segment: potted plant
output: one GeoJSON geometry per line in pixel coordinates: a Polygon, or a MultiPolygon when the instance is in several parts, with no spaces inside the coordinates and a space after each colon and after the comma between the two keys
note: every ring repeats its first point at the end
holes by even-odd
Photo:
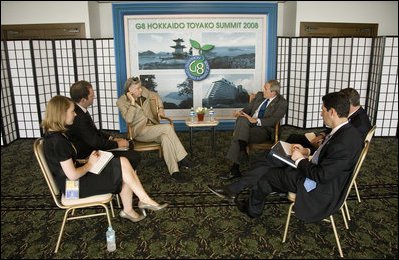
{"type": "Polygon", "coordinates": [[[207,110],[207,108],[205,107],[197,107],[196,109],[196,113],[198,117],[198,121],[202,121],[204,120],[204,116],[207,110]]]}

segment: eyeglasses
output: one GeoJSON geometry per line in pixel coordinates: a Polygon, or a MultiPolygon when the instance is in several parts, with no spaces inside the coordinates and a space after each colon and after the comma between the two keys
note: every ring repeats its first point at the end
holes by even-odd
{"type": "Polygon", "coordinates": [[[139,77],[132,77],[133,82],[134,81],[138,81],[139,79],[139,77]]]}

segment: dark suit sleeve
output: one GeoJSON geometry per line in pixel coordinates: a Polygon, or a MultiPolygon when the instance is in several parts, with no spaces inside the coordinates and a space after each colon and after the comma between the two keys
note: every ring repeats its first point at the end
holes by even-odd
{"type": "Polygon", "coordinates": [[[350,117],[350,123],[358,130],[364,140],[371,127],[371,124],[368,116],[365,110],[361,107],[350,117]]]}
{"type": "Polygon", "coordinates": [[[88,146],[93,150],[106,150],[111,149],[119,147],[118,146],[117,142],[108,140],[109,136],[97,129],[87,120],[82,115],[78,114],[75,118],[72,127],[71,126],[72,133],[80,142],[80,146],[84,146],[84,145],[88,146]]]}
{"type": "Polygon", "coordinates": [[[280,95],[278,95],[268,106],[265,112],[264,117],[260,120],[261,122],[261,126],[266,128],[269,127],[274,128],[275,124],[281,120],[284,116],[286,113],[288,105],[286,100],[280,95]]]}
{"type": "Polygon", "coordinates": [[[328,183],[333,179],[339,177],[339,174],[346,174],[350,175],[354,166],[354,162],[356,162],[362,148],[362,142],[359,134],[353,128],[354,132],[344,135],[336,133],[331,139],[323,148],[320,153],[318,164],[314,164],[307,160],[301,160],[298,165],[298,168],[303,176],[314,180],[318,183],[328,183]]]}
{"type": "Polygon", "coordinates": [[[260,104],[263,100],[263,92],[258,92],[255,96],[253,100],[244,108],[243,109],[242,111],[251,116],[253,115],[253,114],[259,106],[260,104]]]}

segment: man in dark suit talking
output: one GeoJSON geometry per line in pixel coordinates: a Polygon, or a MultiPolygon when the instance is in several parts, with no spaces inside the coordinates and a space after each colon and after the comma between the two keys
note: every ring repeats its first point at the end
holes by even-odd
{"type": "Polygon", "coordinates": [[[67,134],[76,148],[77,152],[77,158],[85,158],[89,156],[93,150],[106,150],[118,148],[125,148],[127,151],[111,151],[116,157],[123,156],[129,160],[134,169],[136,169],[139,163],[140,159],[139,153],[133,150],[128,150],[132,146],[127,139],[114,137],[100,130],[96,127],[92,118],[87,109],[88,107],[92,105],[95,97],[94,91],[92,86],[89,82],[81,80],[75,83],[71,86],[70,91],[71,98],[75,103],[75,110],[76,116],[74,120],[73,125],[69,125],[67,134]]]}
{"type": "Polygon", "coordinates": [[[230,180],[241,176],[239,169],[240,161],[246,157],[246,146],[250,143],[260,143],[272,139],[275,133],[275,126],[284,116],[287,110],[287,101],[279,94],[280,90],[280,83],[276,80],[270,80],[263,86],[263,91],[257,93],[253,101],[249,103],[249,105],[240,111],[235,111],[233,116],[237,118],[235,125],[233,138],[229,149],[226,158],[233,162],[233,164],[227,176],[222,176],[221,180],[230,180]]]}
{"type": "Polygon", "coordinates": [[[322,97],[323,102],[321,115],[325,124],[333,129],[315,153],[310,158],[310,149],[297,144],[292,145],[292,158],[295,162],[297,168],[289,166],[269,154],[265,160],[259,162],[239,180],[229,185],[218,188],[207,187],[218,196],[225,199],[235,199],[237,194],[247,186],[250,190],[250,196],[241,209],[252,217],[259,217],[263,211],[266,196],[272,192],[292,192],[296,193],[294,209],[296,216],[306,222],[316,222],[332,214],[338,210],[345,197],[345,191],[348,187],[354,169],[363,147],[363,140],[358,130],[348,123],[349,103],[348,97],[344,94],[339,92],[333,92],[322,97]]]}

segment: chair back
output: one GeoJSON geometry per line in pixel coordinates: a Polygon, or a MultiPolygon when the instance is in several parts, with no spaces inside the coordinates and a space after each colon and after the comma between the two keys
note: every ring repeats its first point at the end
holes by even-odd
{"type": "Polygon", "coordinates": [[[251,103],[255,96],[256,95],[252,93],[252,94],[249,95],[249,103],[251,103]]]}
{"type": "Polygon", "coordinates": [[[63,208],[64,208],[57,197],[60,193],[60,191],[57,186],[52,173],[51,172],[46,161],[44,153],[43,144],[43,138],[39,138],[35,140],[34,145],[34,152],[42,172],[54,200],[58,207],[63,208]]]}
{"type": "Polygon", "coordinates": [[[371,140],[373,136],[376,129],[376,125],[374,125],[369,131],[365,138],[366,141],[371,142],[371,140]]]}
{"type": "MultiPolygon", "coordinates": [[[[357,176],[363,163],[366,156],[367,155],[370,143],[369,139],[364,141],[364,146],[361,153],[356,165],[353,173],[351,177],[351,181],[349,186],[346,192],[345,198],[343,202],[344,203],[349,195],[350,192],[355,182],[357,176]]],[[[375,131],[375,128],[374,129],[375,131]]]]}

